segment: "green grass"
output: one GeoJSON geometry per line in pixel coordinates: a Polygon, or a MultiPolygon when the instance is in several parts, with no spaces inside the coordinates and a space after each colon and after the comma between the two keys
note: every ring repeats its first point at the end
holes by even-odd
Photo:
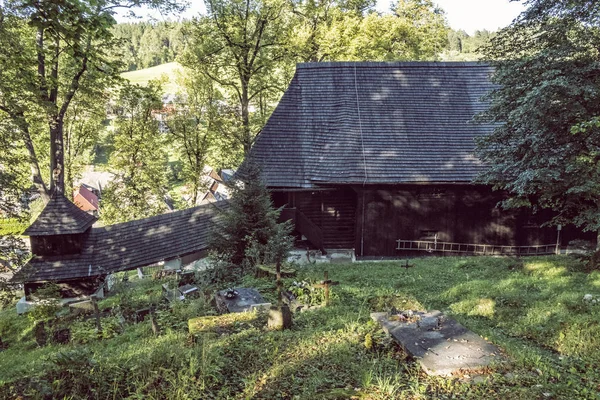
{"type": "MultiPolygon", "coordinates": [[[[0,354],[0,397],[28,396],[40,398],[47,392],[56,397],[88,398],[261,399],[387,399],[456,398],[489,399],[553,399],[596,398],[600,397],[600,338],[599,334],[600,306],[582,302],[584,294],[600,295],[600,271],[586,273],[578,261],[567,257],[541,257],[518,260],[506,258],[426,258],[414,260],[415,267],[408,270],[393,262],[319,265],[300,269],[296,280],[321,280],[325,269],[341,285],[332,287],[332,306],[295,314],[293,330],[270,332],[265,329],[264,316],[232,315],[205,319],[200,334],[192,336],[187,333],[187,319],[215,314],[206,297],[172,308],[162,305],[156,313],[162,333],[154,338],[148,321],[137,324],[126,322],[121,330],[114,315],[108,315],[102,320],[109,332],[100,340],[80,321],[71,322],[78,330],[78,338],[67,345],[49,345],[39,349],[33,340],[32,326],[26,317],[16,317],[13,309],[0,312],[0,336],[10,347],[0,354]],[[486,382],[468,383],[460,379],[428,378],[370,319],[369,312],[388,310],[392,307],[444,311],[472,330],[496,344],[504,351],[505,361],[492,365],[486,382]]],[[[157,302],[161,282],[133,282],[102,303],[101,309],[118,309],[128,320],[130,310],[157,302]]],[[[275,286],[272,280],[246,277],[241,284],[258,288],[268,300],[275,301],[275,286]]],[[[206,294],[233,283],[203,288],[206,294]]]]}
{"type": "Polygon", "coordinates": [[[148,81],[153,80],[157,80],[163,78],[167,80],[163,87],[165,93],[173,94],[177,93],[179,87],[177,83],[177,74],[181,72],[182,68],[180,64],[176,62],[171,62],[140,70],[122,73],[121,76],[126,79],[135,84],[139,84],[143,86],[147,85],[148,81]]]}

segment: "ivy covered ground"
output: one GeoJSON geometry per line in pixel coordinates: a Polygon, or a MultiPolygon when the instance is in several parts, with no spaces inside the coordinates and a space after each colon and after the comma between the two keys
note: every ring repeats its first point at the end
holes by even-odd
{"type": "Polygon", "coordinates": [[[298,276],[285,282],[288,287],[294,280],[319,281],[325,270],[341,285],[333,287],[331,306],[294,315],[294,329],[281,332],[267,332],[264,314],[224,315],[212,321],[202,334],[193,336],[188,333],[187,320],[192,317],[215,314],[209,300],[214,290],[238,284],[257,288],[271,301],[275,301],[275,284],[268,278],[245,277],[241,282],[202,286],[203,297],[171,307],[159,301],[162,281],[132,281],[121,286],[118,293],[101,302],[103,334],[98,339],[94,320],[66,316],[52,322],[53,328],[71,327],[71,338],[68,344],[50,343],[40,348],[36,343],[31,318],[16,315],[14,307],[0,312],[0,336],[8,348],[0,353],[0,398],[194,399],[369,399],[472,398],[551,399],[598,398],[600,394],[600,299],[600,271],[588,272],[577,260],[566,257],[522,258],[448,258],[417,258],[413,268],[405,269],[397,262],[319,265],[300,269],[298,276]],[[503,349],[508,361],[492,366],[486,379],[469,379],[469,373],[450,379],[429,377],[370,321],[369,312],[391,309],[440,309],[503,349]],[[157,303],[156,319],[161,333],[154,335],[149,320],[134,324],[133,311],[157,303]]]}

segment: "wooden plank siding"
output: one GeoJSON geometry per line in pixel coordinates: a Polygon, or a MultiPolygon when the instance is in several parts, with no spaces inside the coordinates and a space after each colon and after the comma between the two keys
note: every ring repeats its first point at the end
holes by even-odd
{"type": "MultiPolygon", "coordinates": [[[[539,226],[547,219],[547,215],[533,215],[524,211],[503,210],[498,205],[503,195],[484,186],[468,185],[401,185],[372,188],[355,187],[358,199],[355,243],[356,255],[361,256],[400,256],[397,247],[397,240],[432,240],[436,236],[437,240],[445,242],[487,244],[511,246],[523,246],[542,245],[556,242],[557,236],[556,228],[539,226]]],[[[580,235],[574,227],[567,227],[563,232],[562,244],[580,235]]]]}
{"type": "MultiPolygon", "coordinates": [[[[328,249],[353,248],[354,244],[356,209],[356,193],[349,186],[344,188],[321,191],[307,191],[289,192],[287,206],[297,208],[309,220],[321,230],[323,238],[323,248],[328,249]]],[[[276,195],[274,201],[276,205],[281,204],[281,195],[276,195]]]]}

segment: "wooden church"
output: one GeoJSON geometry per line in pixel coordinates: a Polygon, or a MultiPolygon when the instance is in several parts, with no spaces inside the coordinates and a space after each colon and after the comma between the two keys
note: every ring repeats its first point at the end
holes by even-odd
{"type": "MultiPolygon", "coordinates": [[[[486,167],[474,154],[477,139],[492,132],[494,125],[473,123],[473,117],[488,106],[481,98],[495,88],[489,79],[494,70],[488,65],[477,63],[385,62],[327,62],[299,64],[286,92],[256,141],[249,158],[260,165],[276,206],[285,206],[284,217],[293,220],[298,233],[322,250],[339,248],[354,249],[358,257],[400,257],[416,247],[404,248],[399,244],[427,242],[468,245],[507,246],[518,253],[518,247],[545,245],[542,250],[554,252],[557,240],[565,244],[576,233],[572,227],[565,227],[559,239],[556,228],[541,228],[544,217],[523,211],[504,211],[498,205],[504,195],[476,182],[477,175],[486,167]]],[[[460,251],[474,248],[462,246],[460,251]]]]}

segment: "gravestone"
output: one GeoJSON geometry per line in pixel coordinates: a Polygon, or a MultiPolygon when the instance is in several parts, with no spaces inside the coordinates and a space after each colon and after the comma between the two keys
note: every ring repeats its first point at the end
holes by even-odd
{"type": "Polygon", "coordinates": [[[138,323],[144,321],[147,315],[151,314],[151,309],[149,308],[142,308],[144,309],[139,309],[135,311],[135,322],[138,323]]]}
{"type": "Polygon", "coordinates": [[[372,313],[371,317],[404,348],[407,353],[419,361],[422,367],[429,375],[444,376],[450,376],[462,370],[480,369],[487,366],[493,361],[499,360],[501,356],[498,348],[439,311],[423,312],[404,311],[393,315],[386,313],[372,313]]]}
{"type": "Polygon", "coordinates": [[[220,313],[225,313],[230,312],[230,313],[251,311],[256,308],[270,308],[271,304],[266,302],[265,300],[256,289],[250,288],[232,288],[219,291],[215,295],[215,300],[217,308],[220,313]]]}
{"type": "Polygon", "coordinates": [[[287,305],[271,307],[269,310],[267,325],[270,330],[279,330],[290,329],[292,326],[292,317],[290,309],[287,305]]]}
{"type": "Polygon", "coordinates": [[[48,336],[46,331],[45,322],[43,321],[38,321],[34,326],[34,333],[36,344],[41,347],[45,346],[46,345],[48,336]]]}

